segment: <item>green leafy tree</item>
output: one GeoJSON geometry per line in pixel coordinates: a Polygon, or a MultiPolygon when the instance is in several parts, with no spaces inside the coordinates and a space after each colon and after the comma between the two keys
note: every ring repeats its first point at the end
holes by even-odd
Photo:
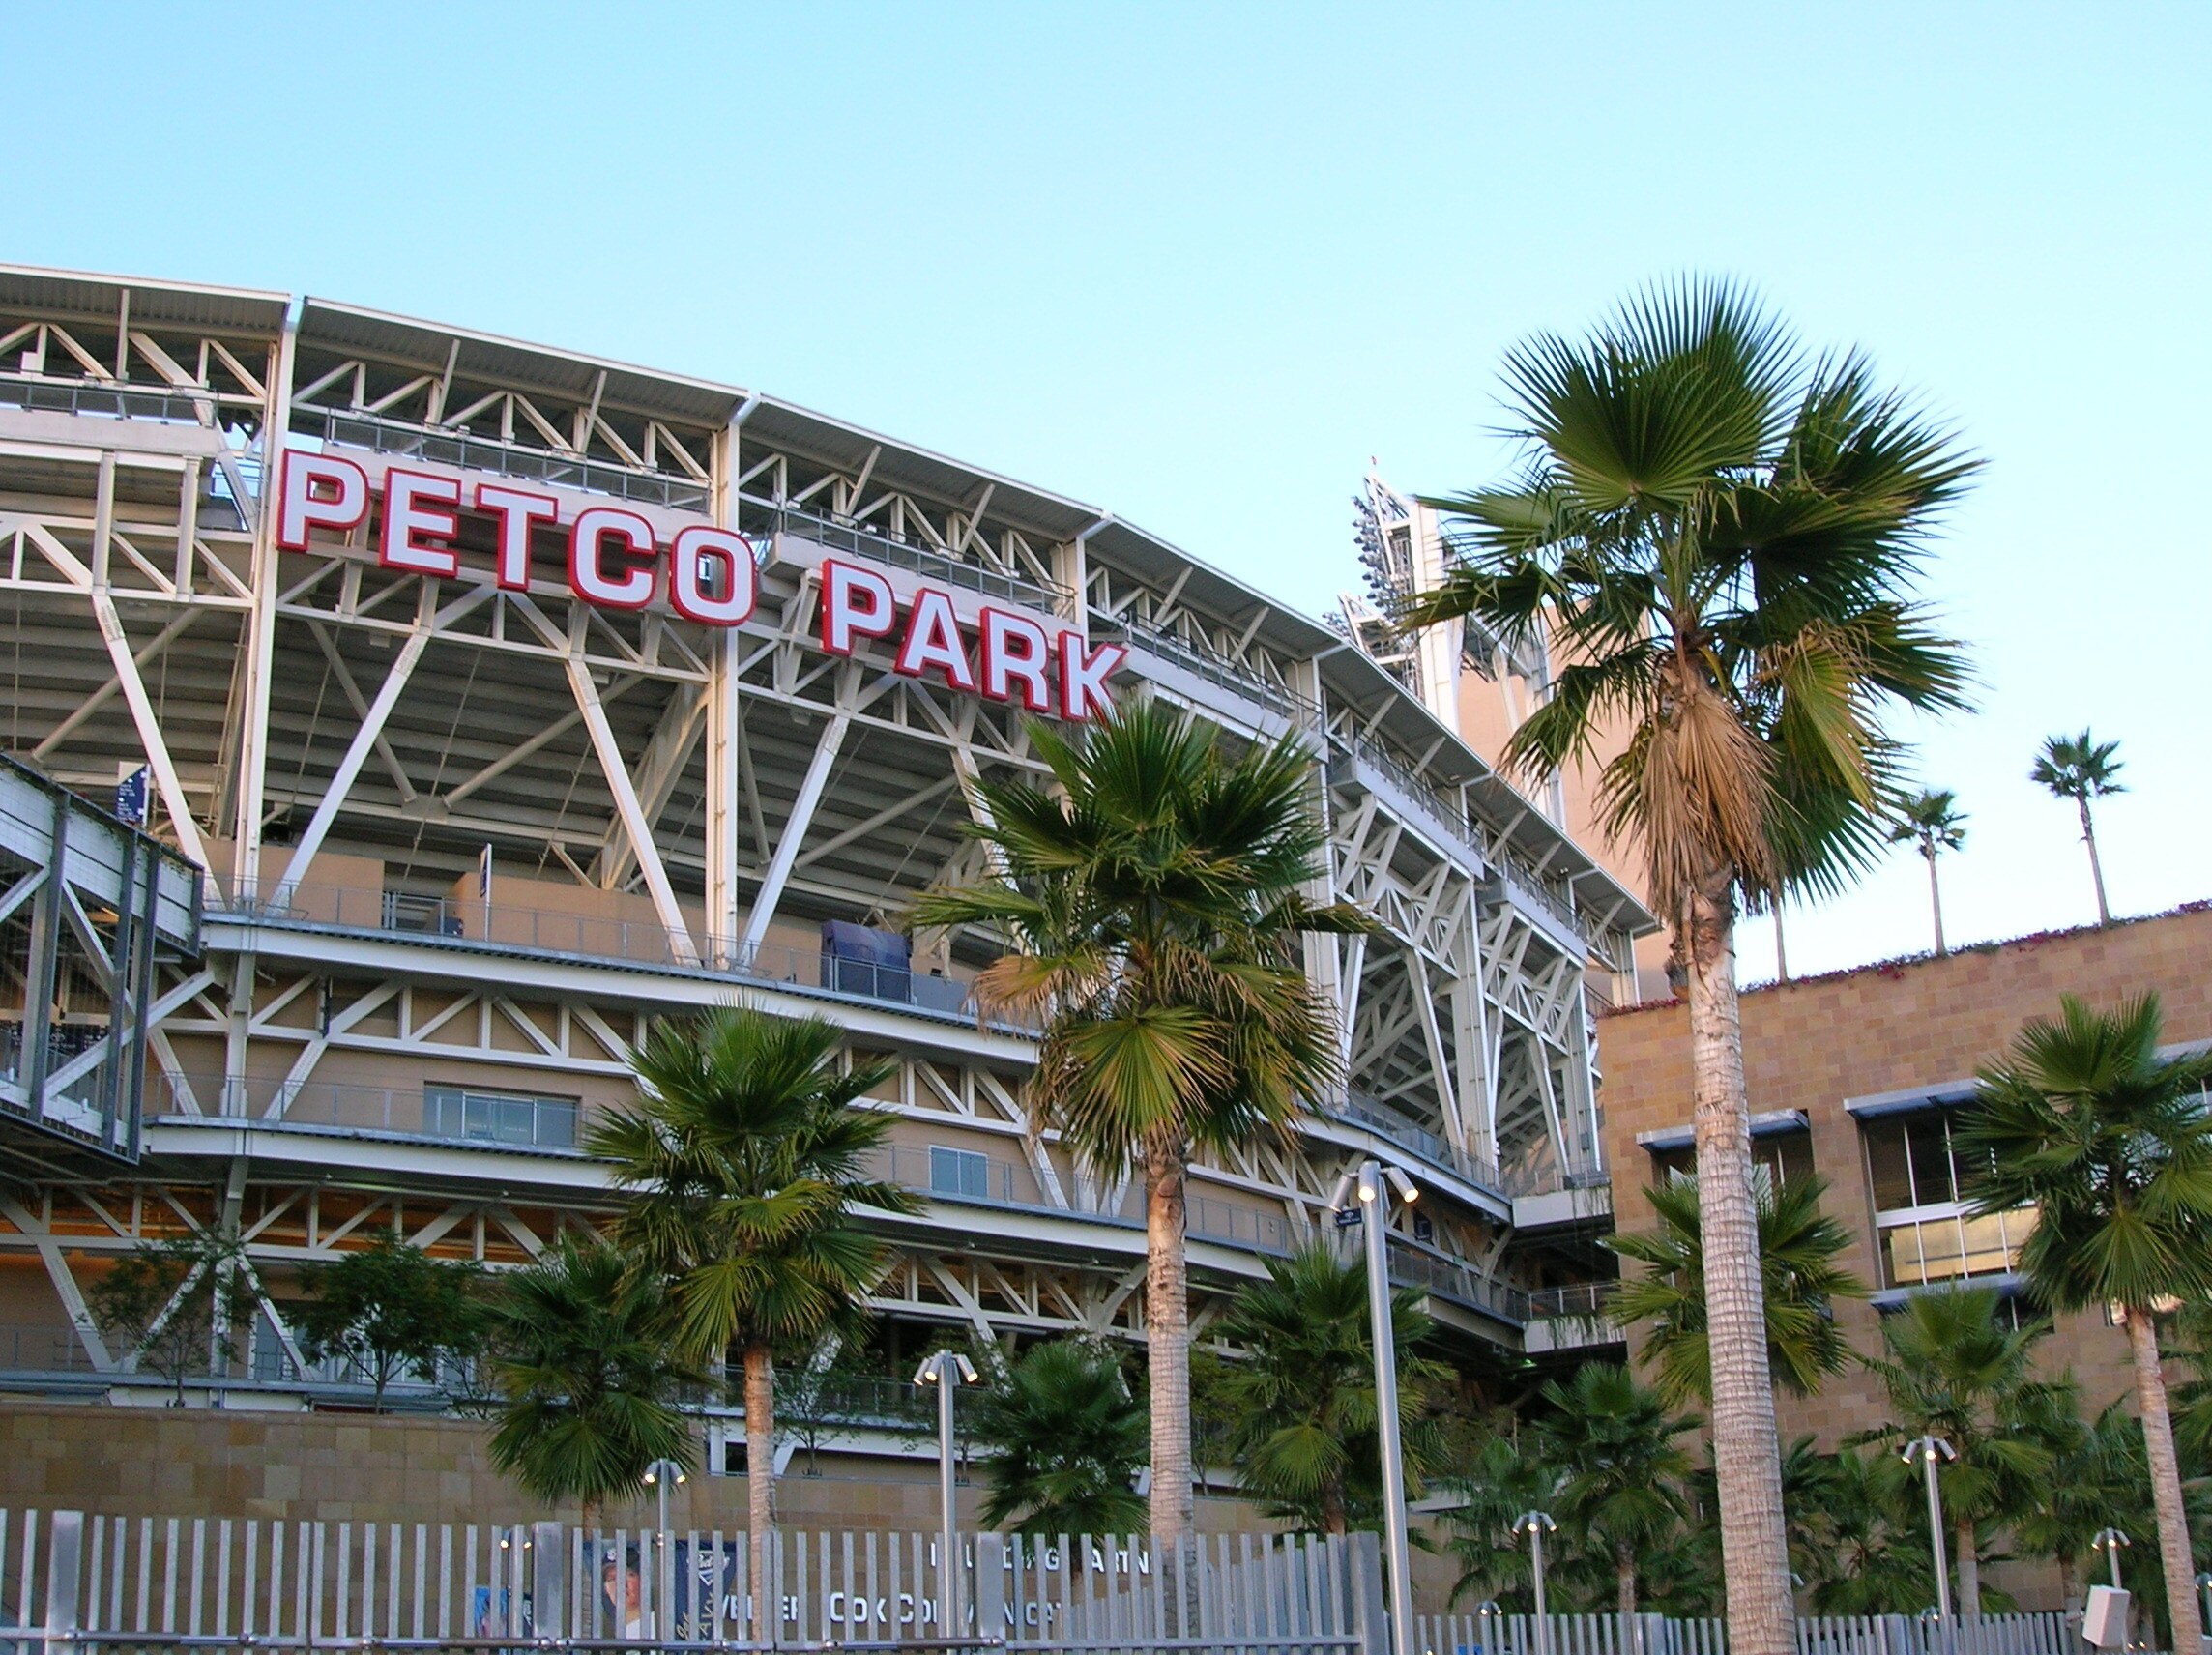
{"type": "Polygon", "coordinates": [[[928,1435],[919,1418],[928,1404],[907,1378],[887,1376],[880,1360],[866,1349],[860,1319],[854,1318],[855,1325],[825,1337],[805,1358],[775,1362],[772,1369],[771,1390],[776,1423],[805,1452],[805,1476],[818,1475],[818,1452],[825,1442],[860,1418],[912,1443],[928,1435]],[[899,1402],[887,1405],[887,1391],[899,1402]]]}
{"type": "MultiPolygon", "coordinates": [[[[1226,1448],[1245,1491],[1263,1500],[1269,1515],[1330,1535],[1378,1524],[1382,1516],[1379,1418],[1367,1282],[1362,1265],[1316,1243],[1284,1260],[1267,1261],[1267,1279],[1239,1289],[1216,1325],[1221,1339],[1243,1353],[1223,1364],[1218,1394],[1232,1421],[1226,1448]]],[[[1435,1328],[1413,1291],[1392,1293],[1391,1316],[1398,1359],[1400,1428],[1409,1491],[1415,1490],[1435,1465],[1437,1438],[1425,1413],[1430,1397],[1448,1378],[1441,1365],[1417,1353],[1435,1328]]]]}
{"type": "Polygon", "coordinates": [[[1936,1600],[1924,1506],[1917,1473],[1886,1446],[1848,1447],[1830,1455],[1814,1454],[1806,1438],[1791,1453],[1798,1469],[1785,1480],[1791,1516],[1793,1562],[1804,1584],[1808,1606],[1819,1614],[1855,1616],[1915,1613],[1936,1600]]]}
{"type": "Polygon", "coordinates": [[[2091,801],[2127,789],[2115,779],[2123,765],[2115,757],[2118,741],[2095,742],[2086,728],[2076,737],[2052,736],[2047,739],[2028,777],[2057,798],[2075,801],[2091,867],[2100,925],[2110,925],[2110,915],[2093,827],[2091,801]]]}
{"type": "Polygon", "coordinates": [[[2162,1014],[2157,997],[2145,994],[2105,1013],[2069,995],[2058,1018],[2030,1020],[2003,1058],[1981,1070],[1975,1097],[1955,1139],[1980,1160],[1967,1189],[1976,1214],[2038,1209],[2018,1263],[2036,1298],[2057,1311],[2114,1305],[2125,1318],[2153,1496],[2173,1649],[2196,1649],[2201,1630],[2195,1598],[2190,1533],[2154,1318],[2159,1305],[2212,1298],[2212,1117],[2204,1106],[2212,1054],[2161,1057],[2162,1014]]]}
{"type": "Polygon", "coordinates": [[[494,1467],[539,1500],[579,1500],[585,1528],[594,1529],[607,1500],[635,1496],[647,1468],[658,1458],[692,1466],[695,1453],[679,1400],[685,1388],[707,1384],[707,1376],[675,1355],[673,1317],[659,1277],[636,1271],[615,1246],[570,1234],[562,1237],[526,1269],[503,1275],[485,1300],[484,1325],[497,1392],[489,1455],[494,1467]]]}
{"type": "Polygon", "coordinates": [[[333,1263],[309,1266],[301,1276],[306,1296],[296,1315],[303,1352],[311,1362],[336,1358],[369,1379],[378,1413],[391,1382],[407,1377],[435,1382],[442,1361],[469,1361],[481,1340],[479,1296],[483,1272],[471,1262],[441,1261],[389,1234],[333,1263]]]}
{"type": "MultiPolygon", "coordinates": [[[[1867,1287],[1838,1262],[1850,1245],[1849,1232],[1821,1209],[1825,1182],[1818,1177],[1792,1178],[1778,1185],[1761,1175],[1754,1180],[1758,1257],[1762,1280],[1761,1301],[1767,1345],[1766,1367],[1775,1382],[1796,1395],[1810,1395],[1850,1364],[1854,1352],[1833,1317],[1836,1300],[1865,1296],[1867,1287]]],[[[1711,1402],[1712,1382],[1702,1207],[1696,1179],[1677,1175],[1645,1191],[1659,1223],[1652,1232],[1609,1237],[1606,1246],[1647,1268],[1623,1282],[1612,1297],[1609,1314],[1623,1326],[1647,1323],[1640,1356],[1669,1407],[1711,1402]]]]}
{"type": "Polygon", "coordinates": [[[989,1490],[982,1510],[983,1522],[1039,1535],[1113,1535],[1138,1532],[1146,1521],[1146,1500],[1133,1490],[1148,1448],[1148,1410],[1133,1394],[1114,1353],[1093,1344],[1071,1339],[1037,1344],[1013,1362],[990,1364],[990,1384],[969,1410],[975,1440],[991,1451],[981,1469],[989,1490]]]}
{"type": "Polygon", "coordinates": [[[1093,1174],[1112,1179],[1135,1168],[1147,1193],[1146,1319],[1151,1431],[1150,1529],[1156,1542],[1180,1541],[1193,1524],[1186,1217],[1186,1171],[1196,1148],[1225,1151],[1280,1129],[1337,1077],[1335,1014],[1302,969],[1304,936],[1371,928],[1355,910],[1308,903],[1325,835],[1310,808],[1312,760],[1293,740],[1230,755],[1214,732],[1159,704],[1139,703],[1090,728],[1081,740],[1033,725],[1030,743],[1052,770],[1051,786],[1023,779],[975,783],[979,833],[998,871],[973,887],[925,893],[911,910],[917,925],[990,925],[1018,945],[976,979],[982,1005],[1041,1016],[1047,1025],[1027,1094],[1034,1119],[1059,1131],[1093,1174]]]}
{"type": "Polygon", "coordinates": [[[243,1334],[256,1309],[243,1249],[234,1232],[209,1227],[161,1240],[122,1255],[85,1293],[88,1311],[119,1359],[169,1380],[173,1388],[172,1406],[185,1407],[187,1379],[198,1375],[220,1374],[236,1358],[243,1334]]]}
{"type": "Polygon", "coordinates": [[[1598,777],[1603,827],[1645,851],[1650,902],[1669,925],[1686,983],[1713,1377],[1712,1421],[1735,1655],[1791,1655],[1790,1603],[1734,978],[1734,930],[1740,903],[1837,888],[1877,852],[1898,751],[1882,722],[1895,710],[1959,706],[1965,682],[1956,645],[1936,635],[1908,595],[1934,519],[1976,469],[1947,432],[1876,379],[1857,354],[1810,357],[1772,315],[1732,285],[1688,281],[1635,298],[1583,344],[1542,334],[1508,353],[1505,377],[1528,466],[1506,484],[1430,503],[1454,518],[1462,561],[1406,613],[1414,624],[1473,617],[1509,647],[1543,647],[1561,662],[1551,694],[1507,741],[1506,765],[1532,778],[1588,760],[1622,737],[1598,777]]]}
{"type": "Polygon", "coordinates": [[[1548,1381],[1541,1392],[1550,1408],[1536,1424],[1540,1452],[1559,1477],[1553,1511],[1573,1544],[1610,1566],[1615,1582],[1616,1612],[1624,1618],[1637,1612],[1640,1559],[1663,1552],[1694,1516],[1686,1488],[1693,1462],[1676,1440],[1694,1422],[1673,1413],[1657,1392],[1639,1383],[1625,1365],[1585,1363],[1567,1382],[1548,1381]]]}
{"type": "Polygon", "coordinates": [[[856,1207],[912,1213],[920,1204],[903,1188],[862,1176],[868,1157],[886,1142],[895,1118],[860,1101],[896,1071],[890,1062],[842,1064],[840,1031],[820,1019],[788,1020],[742,1005],[659,1024],[630,1058],[642,1101],[606,1114],[588,1136],[587,1149],[609,1162],[614,1184],[630,1195],[616,1231],[639,1267],[664,1278],[679,1350],[689,1363],[718,1367],[733,1350],[742,1357],[752,1579],[765,1579],[765,1545],[773,1527],[773,1356],[806,1348],[856,1309],[884,1267],[885,1246],[857,1218],[856,1207]]]}
{"type": "Polygon", "coordinates": [[[1923,791],[1898,803],[1889,833],[1891,843],[1912,843],[1926,862],[1930,886],[1936,956],[1947,955],[1936,859],[1941,851],[1960,849],[1965,843],[1966,815],[1957,810],[1955,795],[1949,790],[1923,791]]]}
{"type": "Polygon", "coordinates": [[[1883,1354],[1867,1361],[1885,1388],[1894,1430],[1878,1438],[1893,1447],[1901,1439],[1932,1435],[1949,1441],[1960,1457],[1939,1470],[1945,1517],[1951,1524],[1960,1612],[1972,1617],[1983,1613],[1980,1563],[1985,1531],[2011,1525],[2051,1469],[2053,1454],[2039,1424],[2050,1417],[2052,1405],[2034,1370],[2035,1349],[2050,1331],[2044,1323],[2013,1328],[1999,1294],[1993,1289],[1956,1286],[1917,1292],[1882,1321],[1883,1354]]]}

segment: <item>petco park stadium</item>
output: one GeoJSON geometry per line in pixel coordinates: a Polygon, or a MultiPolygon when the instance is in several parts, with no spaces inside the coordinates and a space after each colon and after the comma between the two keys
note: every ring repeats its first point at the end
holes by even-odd
{"type": "Polygon", "coordinates": [[[630,1095],[624,1056],[653,1018],[737,999],[835,1022],[856,1053],[894,1056],[896,1137],[878,1171],[927,1198],[917,1215],[883,1220],[895,1261],[873,1295],[895,1352],[945,1328],[1141,1337],[1143,1228],[1135,1190],[1094,1180],[1023,1118],[1032,1034],[977,1017],[967,985],[995,950],[988,936],[902,931],[915,894],[976,871],[967,782],[1037,769],[1027,731],[1148,696],[1187,709],[1233,743],[1292,735],[1308,749],[1331,890],[1378,918],[1377,935],[1310,943],[1309,970],[1342,1006],[1348,1091],[1316,1100],[1294,1144],[1257,1143],[1195,1171],[1189,1206],[1195,1315],[1327,1222],[1326,1196],[1353,1158],[1382,1154],[1424,1185],[1390,1258],[1465,1353],[1549,1350],[1565,1337],[1545,1285],[1574,1276],[1601,1205],[1591,1004],[1615,993],[1649,915],[1363,646],[1111,513],[750,391],[308,297],[12,268],[0,274],[0,667],[8,677],[0,798],[6,1079],[0,1086],[0,1370],[15,1390],[131,1399],[82,1296],[115,1254],[189,1226],[226,1220],[247,1237],[260,1302],[225,1393],[269,1408],[330,1402],[345,1377],[306,1365],[284,1318],[299,1267],[388,1234],[500,1266],[610,1209],[602,1170],[575,1147],[593,1114],[630,1095]]]}

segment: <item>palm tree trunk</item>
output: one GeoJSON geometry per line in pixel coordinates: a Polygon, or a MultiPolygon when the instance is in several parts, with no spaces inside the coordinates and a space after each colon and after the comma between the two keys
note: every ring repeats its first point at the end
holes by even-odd
{"type": "Polygon", "coordinates": [[[772,1367],[771,1351],[765,1344],[748,1345],[743,1353],[744,1410],[748,1509],[749,1566],[755,1640],[766,1644],[775,1629],[775,1607],[768,1561],[774,1532],[774,1477],[772,1367]]]}
{"type": "Polygon", "coordinates": [[[1778,980],[1789,983],[1790,976],[1787,957],[1785,931],[1780,900],[1777,896],[1772,914],[1776,952],[1778,980]]]}
{"type": "Polygon", "coordinates": [[[2196,1601],[2193,1554],[2155,1327],[2147,1307],[2127,1306],[2126,1326],[2133,1356],[2139,1412],[2153,1490],[2171,1636],[2169,1647],[2179,1655],[2195,1655],[2201,1647],[2201,1627],[2196,1601]]]}
{"type": "Polygon", "coordinates": [[[2091,864],[2100,926],[2110,926],[2110,917],[2088,800],[2085,797],[2077,799],[2085,843],[2091,864]]]}
{"type": "Polygon", "coordinates": [[[2061,1587],[2061,1609],[2071,1611],[2082,1598],[2077,1570],[2071,1556],[2063,1553],[2055,1559],[2061,1587]]]}
{"type": "Polygon", "coordinates": [[[1731,1655],[1793,1655],[1794,1643],[1777,1431],[1766,1338],[1737,992],[1734,978],[1732,881],[1726,869],[1710,870],[1686,896],[1682,917],[1692,1052],[1694,1117],[1712,1388],[1712,1428],[1731,1655]]]}
{"type": "Polygon", "coordinates": [[[1146,1311],[1150,1416],[1151,1479],[1149,1497],[1151,1536],[1155,1544],[1181,1541],[1195,1526],[1195,1502],[1191,1474],[1185,1176],[1185,1152],[1180,1140],[1156,1131],[1147,1144],[1147,1238],[1146,1311]]]}
{"type": "Polygon", "coordinates": [[[1977,1525],[1973,1521],[1962,1519],[1954,1522],[1954,1547],[1959,1596],[1959,1611],[1962,1616],[1978,1617],[1982,1612],[1978,1562],[1978,1544],[1977,1525]]]}
{"type": "Polygon", "coordinates": [[[1927,855],[1934,922],[1936,954],[1939,958],[1946,956],[1947,951],[1940,900],[1940,894],[1936,857],[1932,849],[1927,855]]]}
{"type": "MultiPolygon", "coordinates": [[[[1616,1611],[1621,1620],[1623,1634],[1629,1629],[1637,1609],[1636,1560],[1633,1551],[1625,1544],[1616,1544],[1614,1550],[1616,1592],[1616,1611]]],[[[1630,1646],[1624,1640],[1620,1647],[1625,1650],[1630,1646]]]]}

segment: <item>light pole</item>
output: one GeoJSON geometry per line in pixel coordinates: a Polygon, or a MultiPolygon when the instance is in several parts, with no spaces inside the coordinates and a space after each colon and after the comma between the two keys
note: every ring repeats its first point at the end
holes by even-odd
{"type": "Polygon", "coordinates": [[[1530,1542],[1532,1585],[1537,1633],[1536,1655],[1550,1655],[1550,1639],[1543,1551],[1543,1535],[1557,1531],[1557,1524],[1550,1514],[1531,1509],[1516,1519],[1511,1531],[1516,1537],[1526,1532],[1530,1542]]]}
{"type": "Polygon", "coordinates": [[[1925,1435],[1907,1443],[1901,1454],[1907,1466],[1918,1462],[1924,1466],[1927,1503],[1931,1527],[1931,1546],[1937,1595],[1937,1610],[1940,1619],[1947,1623],[1953,1616],[1944,1545],[1944,1535],[1937,1477],[1937,1460],[1954,1463],[1959,1456],[1947,1439],[1925,1435]]]}
{"type": "Polygon", "coordinates": [[[684,1485],[688,1480],[684,1468],[673,1459],[662,1458],[653,1461],[644,1473],[643,1483],[655,1490],[657,1498],[656,1563],[655,1575],[655,1611],[658,1622],[673,1628],[674,1569],[670,1533],[670,1494],[672,1487],[684,1485]]]}
{"type": "Polygon", "coordinates": [[[1369,1159],[1352,1178],[1341,1179],[1331,1207],[1341,1209],[1346,1182],[1354,1182],[1362,1223],[1375,1371],[1377,1417],[1383,1506],[1383,1536],[1387,1554],[1395,1648],[1403,1655],[1410,1655],[1413,1638],[1407,1507],[1400,1425],[1392,1305],[1387,1266],[1387,1217],[1390,1193],[1409,1205],[1418,1199],[1418,1189],[1402,1170],[1369,1159]]]}
{"type": "Polygon", "coordinates": [[[924,1358],[913,1377],[917,1386],[936,1385],[938,1389],[941,1519],[940,1582],[943,1619],[939,1635],[955,1639],[960,1633],[960,1575],[956,1537],[953,1441],[955,1382],[976,1383],[980,1376],[965,1354],[947,1349],[924,1358]]]}
{"type": "MultiPolygon", "coordinates": [[[[2132,1546],[2129,1537],[2115,1527],[2109,1526],[2099,1531],[2093,1538],[2092,1547],[2107,1552],[2111,1586],[2120,1590],[2122,1585],[2119,1560],[2119,1550],[2132,1546]]],[[[2205,1577],[2199,1577],[2199,1586],[2203,1583],[2205,1577]]]]}

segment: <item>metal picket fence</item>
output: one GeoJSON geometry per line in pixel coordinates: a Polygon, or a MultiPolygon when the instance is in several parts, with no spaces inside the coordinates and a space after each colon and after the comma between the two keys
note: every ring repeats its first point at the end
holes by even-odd
{"type": "MultiPolygon", "coordinates": [[[[1678,1619],[1657,1615],[1564,1614],[1547,1616],[1541,1626],[1533,1616],[1494,1612],[1416,1617],[1416,1655],[1726,1655],[1725,1624],[1719,1618],[1678,1619]]],[[[2075,1616],[2047,1611],[1939,1620],[1933,1616],[1799,1616],[1795,1622],[1798,1655],[2084,1655],[2075,1616]]]]}
{"type": "Polygon", "coordinates": [[[721,1651],[1016,1647],[1048,1655],[1161,1651],[1230,1655],[1387,1655],[1380,1554],[1374,1537],[1206,1536],[1177,1548],[1120,1538],[962,1535],[949,1570],[933,1534],[778,1531],[767,1549],[767,1637],[755,1625],[751,1552],[742,1532],[462,1524],[130,1518],[0,1510],[0,1655],[109,1655],[116,1650],[572,1650],[694,1646],[721,1651]]]}

